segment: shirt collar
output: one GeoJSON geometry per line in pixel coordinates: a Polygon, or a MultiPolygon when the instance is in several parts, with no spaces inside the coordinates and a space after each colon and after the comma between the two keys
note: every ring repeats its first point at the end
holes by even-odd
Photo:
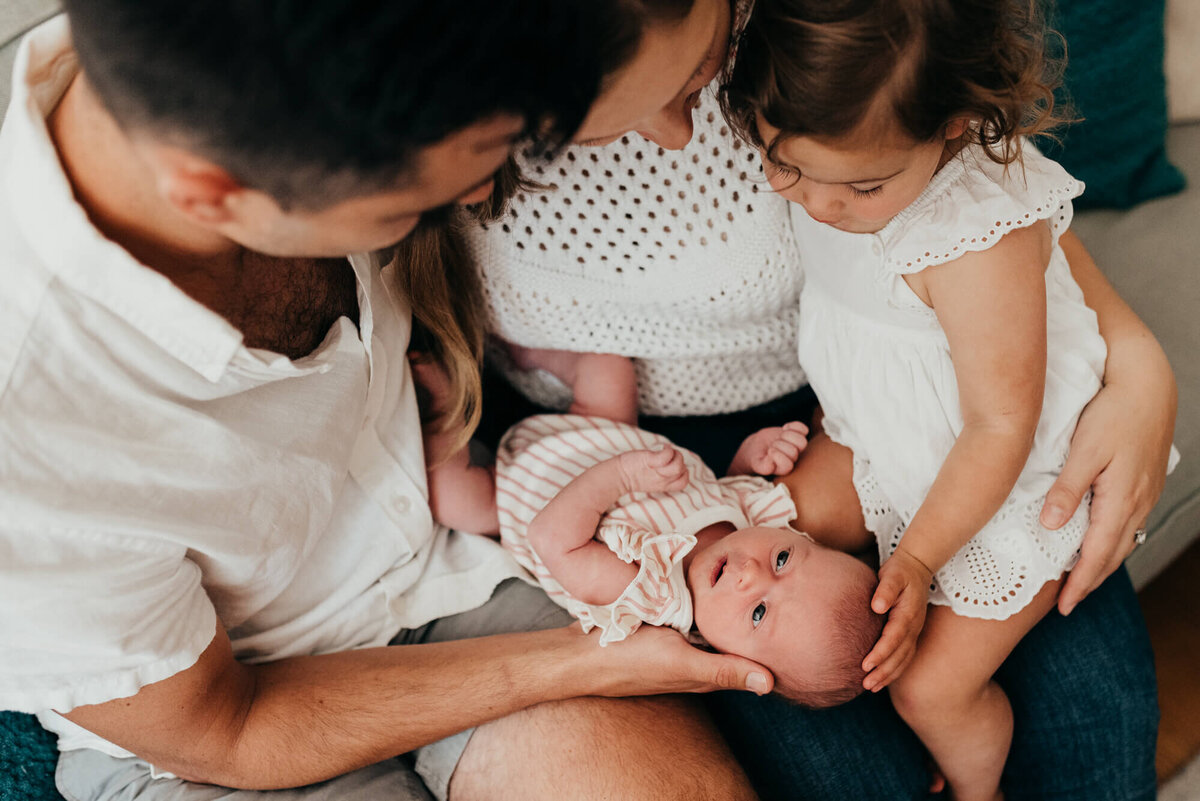
{"type": "Polygon", "coordinates": [[[164,276],[136,260],[132,255],[104,236],[92,225],[85,211],[75,199],[46,126],[46,117],[60,100],[78,69],[65,14],[40,25],[22,42],[15,62],[12,99],[0,139],[0,190],[5,192],[19,229],[46,268],[72,287],[108,308],[182,362],[212,382],[218,380],[242,343],[242,334],[226,320],[189,297],[164,276]]]}

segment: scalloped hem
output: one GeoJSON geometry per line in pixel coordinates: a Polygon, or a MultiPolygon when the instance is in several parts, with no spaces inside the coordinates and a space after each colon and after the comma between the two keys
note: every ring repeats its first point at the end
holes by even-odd
{"type": "MultiPolygon", "coordinates": [[[[1048,582],[1057,580],[1074,567],[1089,520],[1090,493],[1065,525],[1055,532],[1037,524],[1043,499],[1018,504],[1010,497],[989,523],[966,544],[934,575],[928,603],[948,607],[959,616],[1002,621],[1024,608],[1048,582]],[[984,583],[973,580],[981,571],[1002,579],[984,583]]],[[[903,519],[880,489],[867,459],[854,455],[853,460],[853,481],[867,528],[875,536],[881,564],[895,551],[906,529],[903,519]]],[[[830,434],[831,439],[850,448],[840,437],[830,434]]]]}

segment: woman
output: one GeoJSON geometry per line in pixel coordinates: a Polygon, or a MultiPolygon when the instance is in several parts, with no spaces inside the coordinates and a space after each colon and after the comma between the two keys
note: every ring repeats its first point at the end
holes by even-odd
{"type": "MultiPolygon", "coordinates": [[[[528,176],[553,191],[517,194],[509,215],[472,233],[472,251],[484,275],[484,289],[495,334],[525,347],[620,353],[638,358],[642,424],[699,451],[719,470],[729,457],[715,429],[736,443],[744,430],[800,416],[811,403],[793,353],[794,311],[801,281],[793,266],[804,245],[793,241],[780,200],[768,192],[755,154],[732,138],[705,89],[724,64],[734,14],[725,0],[697,0],[681,22],[650,26],[633,60],[614,75],[573,140],[578,144],[550,164],[531,156],[522,162],[528,176]]],[[[1104,388],[1080,420],[1069,461],[1042,514],[1046,526],[1060,525],[1089,487],[1094,491],[1093,517],[1080,562],[1061,593],[1059,610],[1031,632],[998,676],[1015,704],[1016,731],[1004,783],[1009,798],[1115,798],[1154,797],[1153,751],[1157,717],[1152,663],[1143,624],[1122,562],[1162,487],[1174,417],[1175,385],[1164,356],[1148,330],[1114,292],[1076,238],[1068,234],[1062,244],[1109,347],[1104,388]]],[[[712,710],[765,796],[815,798],[902,798],[922,796],[928,784],[921,748],[882,697],[868,696],[834,712],[813,714],[766,699],[715,696],[712,710]]],[[[523,374],[501,365],[528,398],[553,407],[555,386],[543,376],[523,374]]]]}

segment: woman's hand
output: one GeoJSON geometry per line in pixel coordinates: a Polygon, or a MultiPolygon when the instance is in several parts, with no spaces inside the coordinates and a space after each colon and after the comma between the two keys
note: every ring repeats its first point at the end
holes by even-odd
{"type": "Polygon", "coordinates": [[[1083,292],[1087,305],[1096,312],[1100,330],[1108,348],[1103,388],[1084,410],[1072,441],[1070,454],[1061,476],[1049,492],[1041,516],[1041,523],[1052,530],[1068,521],[1089,487],[1093,490],[1090,525],[1081,548],[1081,558],[1063,586],[1057,605],[1065,616],[1120,565],[1135,547],[1134,532],[1143,525],[1163,486],[1175,418],[1178,392],[1169,362],[1152,333],[1115,291],[1072,231],[1068,231],[1059,239],[1072,273],[1083,292]]]}
{"type": "Polygon", "coordinates": [[[1058,608],[1064,616],[1118,568],[1135,548],[1135,531],[1144,525],[1163,488],[1173,432],[1176,403],[1173,378],[1169,371],[1157,381],[1108,383],[1084,410],[1072,440],[1070,454],[1059,478],[1049,492],[1041,514],[1042,525],[1055,530],[1068,521],[1088,489],[1092,490],[1090,521],[1077,565],[1070,573],[1059,595],[1058,608]],[[1170,387],[1169,393],[1156,391],[1164,383],[1170,387]]]}
{"type": "Polygon", "coordinates": [[[873,692],[879,691],[901,675],[914,656],[918,639],[925,620],[932,572],[922,562],[907,552],[901,545],[879,569],[879,584],[871,603],[872,610],[879,614],[888,613],[888,618],[878,642],[864,660],[862,667],[868,674],[864,680],[864,687],[873,692]]]}

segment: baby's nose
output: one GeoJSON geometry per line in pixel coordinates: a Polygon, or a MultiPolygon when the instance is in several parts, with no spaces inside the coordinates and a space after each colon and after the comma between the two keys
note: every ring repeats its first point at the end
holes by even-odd
{"type": "Polygon", "coordinates": [[[740,564],[738,571],[738,585],[739,589],[746,589],[754,586],[758,581],[762,573],[761,564],[756,560],[752,558],[748,558],[740,564]]]}

